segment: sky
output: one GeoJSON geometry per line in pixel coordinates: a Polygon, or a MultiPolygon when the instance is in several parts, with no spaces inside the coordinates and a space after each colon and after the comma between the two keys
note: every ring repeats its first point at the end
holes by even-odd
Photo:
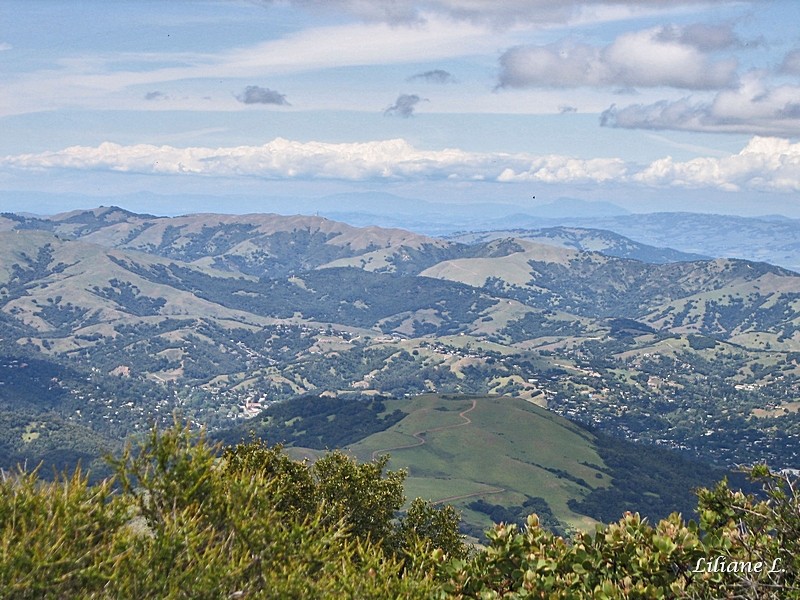
{"type": "Polygon", "coordinates": [[[181,0],[3,0],[0,13],[0,210],[47,214],[106,203],[163,215],[193,212],[258,212],[271,197],[292,211],[292,199],[371,193],[445,203],[461,211],[478,202],[534,207],[568,198],[611,202],[633,212],[680,210],[749,215],[780,214],[800,218],[800,4],[795,0],[181,0]]]}

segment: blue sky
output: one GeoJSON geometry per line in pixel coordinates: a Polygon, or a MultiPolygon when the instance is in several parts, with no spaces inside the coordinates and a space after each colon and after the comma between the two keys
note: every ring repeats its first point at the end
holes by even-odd
{"type": "Polygon", "coordinates": [[[258,211],[260,198],[315,197],[348,192],[381,192],[460,205],[481,201],[534,205],[567,197],[614,202],[632,211],[677,210],[800,216],[800,3],[796,1],[552,0],[487,0],[85,1],[5,0],[0,8],[0,210],[47,212],[111,203],[142,191],[169,198],[147,210],[168,214],[214,209],[223,212],[258,211]],[[32,203],[27,192],[47,192],[50,200],[32,203]],[[220,198],[196,207],[193,194],[220,198]]]}

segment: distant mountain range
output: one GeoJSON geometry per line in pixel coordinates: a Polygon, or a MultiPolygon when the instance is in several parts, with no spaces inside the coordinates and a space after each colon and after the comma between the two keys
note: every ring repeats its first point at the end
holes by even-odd
{"type": "MultiPolygon", "coordinates": [[[[403,229],[431,236],[451,236],[458,233],[483,232],[509,232],[524,238],[523,230],[541,230],[559,227],[599,230],[616,233],[646,246],[669,248],[697,257],[736,258],[770,263],[800,272],[800,220],[774,215],[755,217],[689,213],[664,213],[632,214],[613,203],[566,198],[543,204],[531,198],[530,202],[466,202],[457,204],[413,199],[382,192],[361,192],[326,196],[321,198],[239,197],[222,198],[202,195],[165,196],[143,193],[114,197],[113,202],[160,214],[180,214],[190,206],[192,211],[208,211],[220,206],[235,206],[238,212],[317,215],[359,227],[374,226],[403,229]]],[[[52,209],[65,201],[63,195],[31,192],[0,192],[0,204],[38,207],[38,212],[56,212],[52,209]]],[[[98,198],[68,197],[73,205],[79,202],[96,203],[98,198]]]]}
{"type": "MultiPolygon", "coordinates": [[[[435,216],[412,219],[393,218],[390,223],[395,227],[404,227],[457,240],[481,239],[509,235],[529,239],[540,238],[561,245],[591,250],[593,245],[581,241],[563,229],[603,231],[606,238],[611,232],[624,237],[631,242],[657,248],[668,248],[674,251],[657,258],[643,247],[628,256],[647,261],[683,260],[675,251],[682,253],[690,260],[702,257],[717,257],[738,258],[759,262],[766,262],[800,272],[800,220],[777,216],[753,217],[691,213],[622,214],[614,216],[592,215],[591,210],[573,210],[568,215],[546,217],[523,213],[500,216],[495,215],[480,222],[450,217],[447,224],[437,221],[435,216]]],[[[364,215],[342,215],[342,219],[358,224],[381,221],[380,217],[373,219],[364,215]]],[[[602,242],[597,250],[601,252],[621,252],[620,256],[627,256],[624,249],[614,250],[614,243],[602,242]]]]}
{"type": "Polygon", "coordinates": [[[530,222],[551,223],[581,215],[585,218],[604,218],[628,215],[628,211],[612,203],[601,201],[588,201],[571,198],[561,198],[555,202],[525,205],[492,202],[459,204],[428,202],[398,197],[390,194],[362,193],[326,196],[313,202],[314,211],[330,218],[361,226],[376,225],[404,228],[432,235],[448,235],[454,232],[484,229],[488,223],[493,227],[502,228],[530,222]]]}
{"type": "Polygon", "coordinates": [[[513,237],[582,251],[595,252],[609,256],[631,259],[654,264],[703,260],[711,258],[705,255],[682,252],[671,248],[661,248],[639,243],[611,231],[573,227],[552,227],[539,229],[517,229],[473,232],[448,236],[449,240],[465,243],[481,243],[493,240],[513,237]]]}
{"type": "MultiPolygon", "coordinates": [[[[564,238],[560,243],[555,239],[564,232],[544,232],[559,227],[612,231],[646,247],[669,248],[687,254],[689,260],[705,257],[737,258],[774,264],[800,272],[800,220],[774,215],[755,217],[693,213],[663,213],[632,214],[620,207],[606,202],[561,198],[556,202],[523,208],[517,205],[489,204],[470,204],[455,210],[451,204],[417,203],[403,199],[363,195],[355,206],[347,203],[352,196],[328,198],[342,208],[333,208],[325,204],[318,208],[320,214],[360,226],[371,224],[403,228],[427,234],[450,237],[457,233],[488,232],[508,232],[517,237],[529,237],[522,232],[531,229],[557,243],[592,250],[593,246],[564,238]]],[[[648,254],[634,253],[630,257],[642,257],[648,254]]],[[[604,252],[608,246],[603,246],[598,251],[604,252]]],[[[648,261],[661,259],[643,258],[648,261]]]]}
{"type": "MultiPolygon", "coordinates": [[[[800,220],[771,216],[757,218],[689,213],[653,213],[594,219],[591,226],[612,231],[645,244],[671,247],[682,251],[716,257],[730,257],[770,263],[800,272],[800,220]]],[[[564,220],[564,224],[586,224],[584,219],[564,220]]]]}
{"type": "MultiPolygon", "coordinates": [[[[385,394],[400,398],[426,392],[513,395],[634,440],[676,448],[725,464],[758,460],[797,468],[800,459],[800,274],[766,263],[727,258],[704,259],[597,230],[576,227],[483,233],[448,241],[399,229],[359,228],[318,216],[200,214],[167,218],[104,207],[41,218],[7,213],[0,217],[0,359],[0,416],[7,415],[7,447],[0,446],[0,456],[44,456],[61,437],[46,423],[60,423],[112,441],[179,410],[191,419],[218,427],[258,413],[271,402],[308,393],[333,396],[385,394]],[[53,397],[38,401],[44,388],[53,397]]],[[[640,216],[608,217],[609,224],[640,216]]]]}

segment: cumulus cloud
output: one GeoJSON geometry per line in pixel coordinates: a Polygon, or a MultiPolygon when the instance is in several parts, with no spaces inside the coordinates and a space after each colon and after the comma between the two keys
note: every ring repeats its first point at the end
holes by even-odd
{"type": "Polygon", "coordinates": [[[560,114],[564,114],[575,113],[578,111],[577,107],[576,107],[569,105],[560,105],[558,108],[560,114]]]}
{"type": "Polygon", "coordinates": [[[629,169],[625,162],[620,159],[614,158],[580,159],[555,155],[534,158],[524,169],[505,168],[497,179],[501,182],[513,182],[570,183],[582,182],[605,183],[616,181],[624,181],[627,177],[629,169]]]}
{"type": "Polygon", "coordinates": [[[660,101],[649,105],[637,104],[619,108],[614,105],[601,114],[601,124],[612,127],[663,130],[667,129],[703,132],[720,132],[783,136],[788,135],[800,135],[800,86],[787,85],[768,87],[763,80],[760,73],[754,72],[744,77],[739,88],[720,91],[708,103],[685,98],[675,101],[660,101]]]}
{"type": "Polygon", "coordinates": [[[12,45],[6,42],[0,42],[0,51],[7,51],[12,49],[13,47],[12,45]]]}
{"type": "Polygon", "coordinates": [[[61,169],[114,171],[128,173],[223,177],[255,177],[269,179],[331,179],[353,181],[412,181],[445,180],[460,182],[481,181],[568,184],[632,184],[644,186],[709,188],[733,191],[747,189],[797,193],[800,189],[800,144],[773,137],[754,137],[741,152],[733,155],[677,162],[668,156],[646,165],[635,165],[614,157],[585,159],[568,156],[469,152],[457,149],[419,150],[402,139],[357,143],[299,142],[278,138],[264,145],[213,148],[142,145],[125,146],[107,142],[96,147],[74,146],[58,151],[10,156],[0,159],[1,167],[31,170],[61,169]]]}
{"type": "Polygon", "coordinates": [[[649,185],[703,188],[716,188],[728,191],[738,191],[742,189],[789,192],[800,192],[800,143],[793,144],[785,139],[770,137],[754,137],[739,154],[718,158],[699,158],[684,162],[675,162],[669,157],[655,161],[645,169],[634,175],[633,181],[649,185]]]}
{"type": "Polygon", "coordinates": [[[413,115],[417,105],[422,101],[426,101],[426,99],[421,98],[415,94],[400,94],[394,104],[384,110],[384,115],[389,116],[399,116],[407,119],[413,115]]]}
{"type": "Polygon", "coordinates": [[[420,80],[425,82],[442,84],[455,82],[455,79],[452,74],[445,70],[439,69],[435,69],[416,74],[406,80],[411,82],[420,80]]]}
{"type": "Polygon", "coordinates": [[[150,101],[167,99],[167,96],[163,92],[155,90],[157,91],[152,91],[148,92],[144,95],[144,99],[150,101]]]}
{"type": "Polygon", "coordinates": [[[458,149],[431,151],[417,149],[402,139],[357,143],[299,142],[278,138],[264,145],[215,148],[199,147],[180,148],[142,144],[127,146],[106,142],[96,147],[74,146],[60,151],[10,156],[0,160],[0,165],[22,169],[42,170],[49,169],[103,170],[129,173],[220,176],[248,176],[272,179],[409,180],[501,181],[582,182],[602,182],[621,177],[626,171],[625,163],[619,159],[586,160],[557,155],[539,156],[520,154],[466,152],[458,149]]]}
{"type": "Polygon", "coordinates": [[[268,104],[289,106],[285,95],[273,90],[256,86],[247,86],[242,93],[236,96],[239,101],[245,104],[268,104]]]}
{"type": "MultiPolygon", "coordinates": [[[[601,47],[564,41],[542,46],[517,46],[506,51],[500,59],[499,87],[521,88],[554,86],[559,87],[602,86],[621,87],[670,87],[699,90],[718,89],[730,86],[736,81],[737,62],[733,59],[715,60],[708,53],[708,49],[699,43],[698,34],[687,27],[665,26],[622,34],[611,44],[601,47]]],[[[732,43],[724,40],[723,34],[717,34],[717,42],[711,42],[711,46],[732,43]]]]}

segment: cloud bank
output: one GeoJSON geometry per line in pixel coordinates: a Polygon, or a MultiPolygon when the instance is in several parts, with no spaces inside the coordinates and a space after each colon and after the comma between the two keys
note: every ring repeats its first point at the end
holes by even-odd
{"type": "Polygon", "coordinates": [[[660,101],[649,105],[637,104],[621,108],[612,106],[601,114],[601,125],[631,129],[678,130],[721,133],[738,133],[782,136],[791,135],[800,135],[800,86],[788,85],[769,87],[762,79],[760,73],[751,73],[742,79],[742,84],[736,89],[719,91],[712,100],[705,102],[684,98],[677,101],[660,101]]]}
{"type": "Polygon", "coordinates": [[[752,139],[742,151],[737,154],[722,158],[700,158],[680,163],[675,162],[669,157],[655,161],[648,167],[633,176],[633,180],[648,185],[702,188],[716,188],[728,191],[739,191],[746,189],[765,191],[796,192],[800,191],[800,143],[792,144],[787,139],[759,137],[752,139]]]}
{"type": "Polygon", "coordinates": [[[350,181],[423,181],[427,180],[561,183],[628,184],[661,187],[711,188],[730,191],[759,190],[778,192],[800,192],[800,144],[773,137],[754,137],[741,152],[726,157],[702,158],[677,163],[669,156],[646,165],[635,165],[618,158],[581,159],[568,156],[469,152],[457,149],[420,150],[401,139],[356,143],[297,142],[279,138],[261,146],[243,146],[218,148],[157,146],[144,144],[127,146],[106,142],[96,147],[74,146],[58,151],[8,156],[0,159],[0,167],[30,170],[64,169],[109,171],[131,173],[228,177],[245,176],[272,179],[332,179],[350,181]]]}
{"type": "Polygon", "coordinates": [[[517,46],[505,52],[500,58],[499,87],[519,88],[534,87],[551,87],[569,88],[586,86],[593,87],[669,87],[697,90],[719,89],[733,85],[736,81],[737,62],[733,59],[715,59],[710,56],[711,51],[737,43],[733,32],[727,27],[692,27],[662,26],[645,30],[622,34],[613,42],[603,47],[574,43],[568,40],[541,46],[517,46]],[[703,38],[704,31],[708,33],[709,38],[703,38]]]}

